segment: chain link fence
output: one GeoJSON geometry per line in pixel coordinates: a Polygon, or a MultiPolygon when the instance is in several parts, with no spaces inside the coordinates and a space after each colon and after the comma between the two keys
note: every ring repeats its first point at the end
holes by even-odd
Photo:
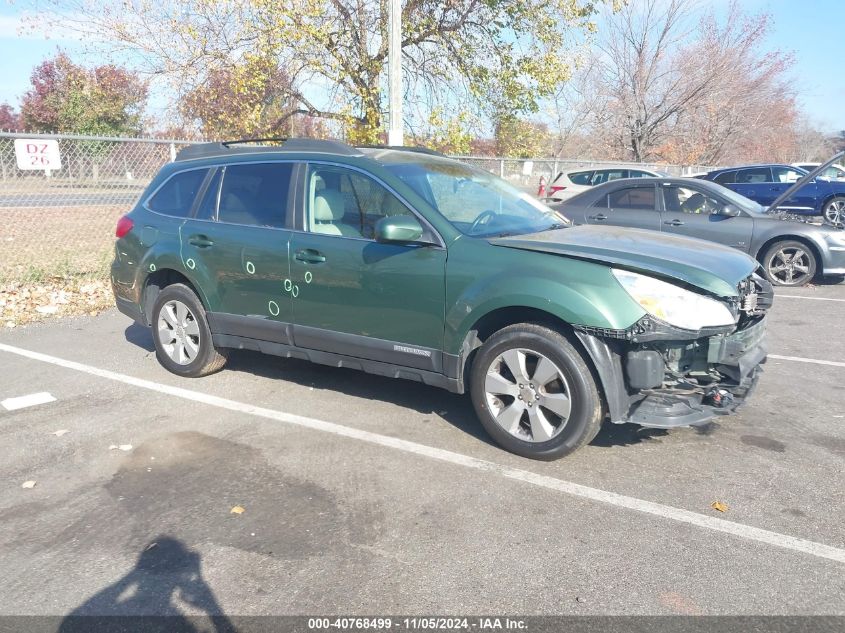
{"type": "MultiPolygon", "coordinates": [[[[119,217],[130,209],[161,166],[175,158],[176,153],[191,142],[175,140],[131,139],[60,135],[0,133],[0,284],[39,282],[52,279],[85,278],[106,279],[113,246],[115,225],[119,217]],[[15,139],[58,142],[61,169],[21,169],[15,149],[15,139]]],[[[574,167],[610,164],[595,161],[457,157],[501,176],[535,194],[541,174],[549,181],[561,170],[574,167]]],[[[640,165],[675,175],[690,173],[698,168],[667,165],[640,165]]]]}
{"type": "Polygon", "coordinates": [[[10,282],[38,282],[57,277],[84,277],[105,278],[113,247],[115,225],[119,217],[130,209],[161,166],[175,157],[176,152],[188,143],[182,141],[108,138],[0,133],[0,285],[10,282]],[[58,142],[61,169],[20,169],[14,139],[58,142]]]}

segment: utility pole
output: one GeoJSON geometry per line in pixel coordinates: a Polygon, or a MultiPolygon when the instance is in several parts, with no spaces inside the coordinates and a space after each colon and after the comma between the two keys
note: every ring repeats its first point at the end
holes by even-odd
{"type": "Polygon", "coordinates": [[[401,0],[389,0],[389,27],[388,60],[389,100],[389,117],[388,146],[400,146],[404,145],[403,136],[402,92],[401,25],[401,0]]]}

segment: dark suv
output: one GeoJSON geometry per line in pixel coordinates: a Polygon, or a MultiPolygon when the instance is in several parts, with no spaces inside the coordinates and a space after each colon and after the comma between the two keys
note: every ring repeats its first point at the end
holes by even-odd
{"type": "Polygon", "coordinates": [[[469,391],[482,424],[497,442],[520,455],[545,459],[560,457],[591,441],[604,419],[660,427],[697,425],[736,408],[754,385],[765,357],[765,313],[772,300],[771,286],[755,274],[759,264],[739,251],[702,241],[610,227],[570,227],[567,219],[491,174],[425,150],[410,148],[354,148],[338,142],[294,139],[263,147],[239,142],[193,145],[160,171],[133,210],[119,221],[112,278],[118,309],[152,329],[158,358],[164,367],[180,376],[202,376],[222,368],[230,349],[249,349],[426,383],[458,393],[469,391]]]}

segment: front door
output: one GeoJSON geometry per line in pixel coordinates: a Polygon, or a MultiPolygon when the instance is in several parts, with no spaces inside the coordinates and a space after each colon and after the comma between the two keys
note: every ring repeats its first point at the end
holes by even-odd
{"type": "Polygon", "coordinates": [[[664,209],[661,214],[665,232],[703,239],[716,242],[746,251],[749,247],[753,230],[753,219],[743,214],[732,217],[717,213],[725,206],[726,201],[720,200],[693,185],[685,186],[662,184],[661,189],[663,193],[664,209]]]}
{"type": "Polygon", "coordinates": [[[193,218],[187,220],[181,228],[182,257],[184,265],[197,278],[209,300],[210,320],[215,333],[263,339],[283,343],[289,342],[288,327],[292,320],[291,298],[285,288],[290,276],[288,250],[292,214],[294,162],[260,163],[252,162],[227,166],[218,170],[193,218]]]}
{"type": "Polygon", "coordinates": [[[656,192],[655,185],[649,184],[626,187],[612,191],[601,199],[592,207],[585,210],[585,221],[590,224],[622,226],[660,231],[660,217],[656,204],[656,192]]]}
{"type": "Polygon", "coordinates": [[[361,172],[349,168],[315,163],[308,166],[304,183],[302,232],[293,233],[290,244],[294,337],[297,346],[438,372],[442,371],[441,349],[443,345],[446,249],[432,243],[438,239],[432,233],[424,234],[420,243],[404,244],[379,243],[373,239],[375,222],[388,215],[414,215],[412,211],[383,185],[361,172]]]}

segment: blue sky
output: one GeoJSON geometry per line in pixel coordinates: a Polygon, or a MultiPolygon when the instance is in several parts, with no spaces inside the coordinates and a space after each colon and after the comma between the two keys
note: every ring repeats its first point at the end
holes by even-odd
{"type": "MultiPolygon", "coordinates": [[[[845,0],[740,0],[740,7],[749,12],[768,11],[773,17],[773,33],[766,43],[768,47],[792,51],[795,55],[794,78],[800,90],[800,97],[804,110],[810,121],[829,133],[845,129],[845,49],[842,44],[845,21],[845,0]]],[[[18,31],[22,9],[14,4],[3,4],[0,8],[0,57],[3,69],[0,73],[0,103],[8,102],[17,107],[20,98],[29,86],[29,77],[34,66],[61,47],[74,55],[81,49],[78,42],[60,37],[49,39],[33,35],[19,35],[18,31]]],[[[726,6],[729,0],[716,0],[716,6],[726,6]]],[[[157,100],[153,99],[151,104],[155,107],[157,100]]]]}

